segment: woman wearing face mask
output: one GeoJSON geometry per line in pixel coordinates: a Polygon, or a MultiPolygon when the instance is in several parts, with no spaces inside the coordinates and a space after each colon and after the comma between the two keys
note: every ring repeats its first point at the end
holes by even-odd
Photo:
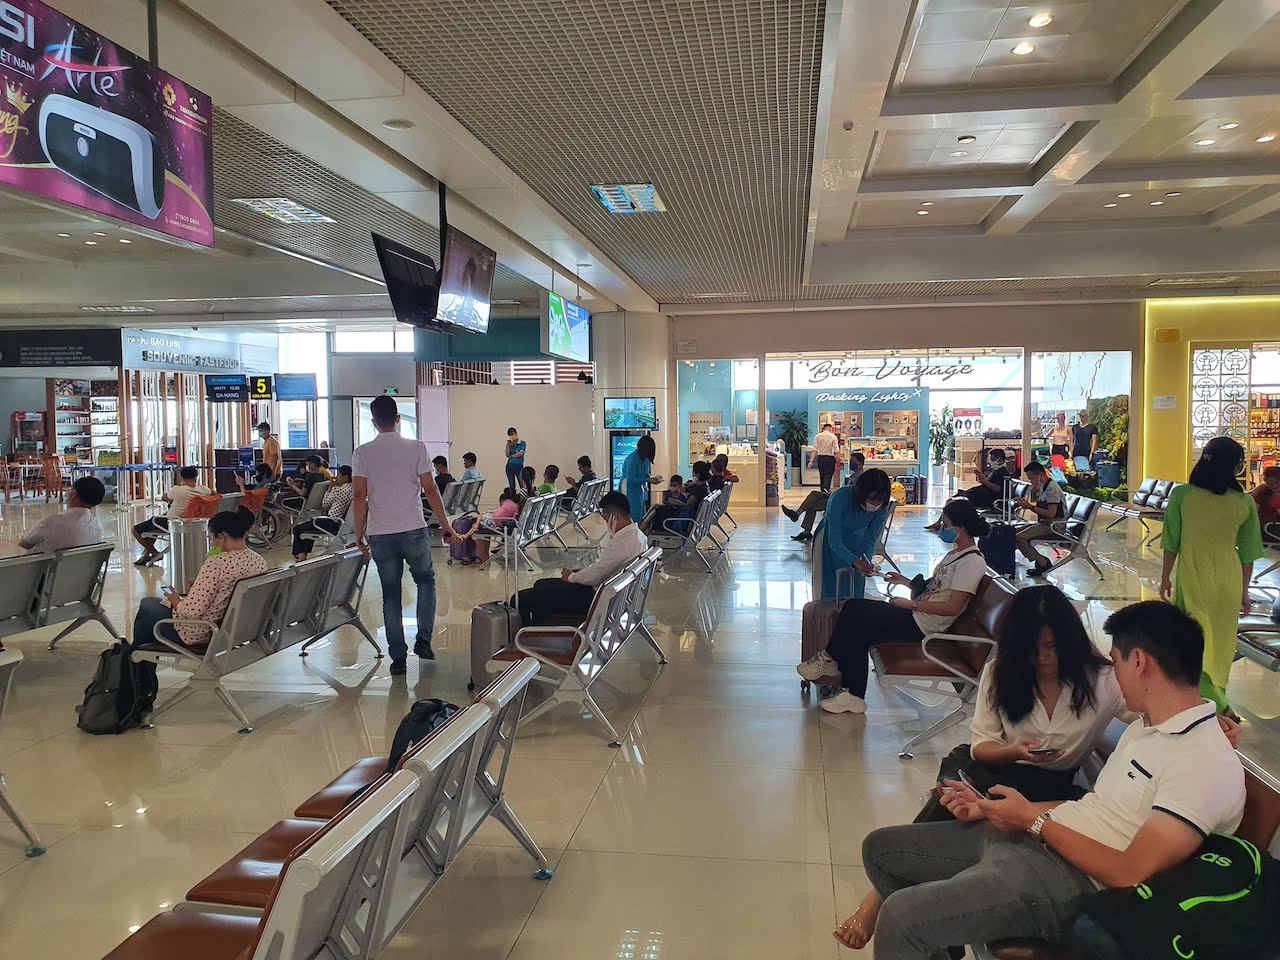
{"type": "MultiPolygon", "coordinates": [[[[977,790],[985,791],[996,785],[1012,786],[1034,803],[1075,799],[1081,794],[1072,781],[1083,760],[1106,739],[1106,728],[1114,718],[1130,723],[1138,715],[1128,712],[1110,661],[1097,652],[1074,606],[1058,588],[1046,585],[1024,588],[1014,596],[997,638],[996,657],[981,672],[969,742],[957,748],[940,764],[937,781],[958,779],[957,772],[963,769],[977,790]]],[[[866,945],[872,934],[882,901],[874,890],[835,932],[836,939],[855,950],[866,945]]],[[[913,822],[935,822],[953,819],[935,791],[913,822]]],[[[1238,738],[1239,726],[1224,720],[1222,725],[1229,739],[1238,738]]]]}
{"type": "Polygon", "coordinates": [[[870,647],[880,642],[921,640],[925,635],[944,631],[966,608],[985,574],[986,562],[974,541],[989,532],[989,527],[969,501],[955,500],[944,506],[939,538],[953,546],[937,565],[928,581],[919,576],[915,582],[895,572],[884,575],[887,584],[911,587],[913,597],[898,596],[887,600],[855,599],[847,601],[841,610],[827,648],[796,667],[798,674],[813,682],[837,672],[842,676],[842,690],[822,702],[822,709],[832,713],[866,713],[864,698],[868,680],[870,647]]]}
{"type": "MultiPolygon", "coordinates": [[[[161,645],[154,639],[154,627],[164,619],[220,621],[225,614],[234,588],[239,581],[267,572],[267,564],[262,557],[248,549],[245,538],[255,519],[253,513],[241,506],[236,512],[220,512],[209,520],[208,527],[212,547],[216,550],[205,562],[184,596],[172,587],[166,588],[164,599],[149,596],[141,601],[134,623],[132,648],[154,648],[161,645]]],[[[173,643],[199,650],[208,645],[211,629],[198,624],[161,625],[159,634],[173,643]]]]}
{"type": "Polygon", "coordinates": [[[876,544],[887,519],[890,494],[890,481],[886,472],[877,468],[863,471],[852,486],[841,486],[831,493],[827,502],[824,517],[815,535],[815,588],[820,599],[828,600],[837,598],[836,570],[851,567],[855,569],[853,597],[861,599],[864,595],[866,577],[875,571],[872,563],[876,544]]]}

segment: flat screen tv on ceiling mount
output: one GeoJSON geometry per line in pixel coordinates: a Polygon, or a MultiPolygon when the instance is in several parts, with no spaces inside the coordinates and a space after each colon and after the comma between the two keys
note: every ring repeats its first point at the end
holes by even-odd
{"type": "Polygon", "coordinates": [[[656,414],[656,397],[607,397],[604,402],[605,428],[611,430],[640,429],[655,431],[659,428],[656,414]]]}
{"type": "Polygon", "coordinates": [[[434,259],[428,255],[374,233],[372,238],[393,308],[398,321],[416,326],[437,327],[438,270],[434,259]]]}
{"type": "Polygon", "coordinates": [[[440,272],[436,320],[443,326],[480,334],[487,333],[491,308],[492,287],[496,266],[496,252],[453,227],[448,225],[445,232],[442,266],[440,272]]]}

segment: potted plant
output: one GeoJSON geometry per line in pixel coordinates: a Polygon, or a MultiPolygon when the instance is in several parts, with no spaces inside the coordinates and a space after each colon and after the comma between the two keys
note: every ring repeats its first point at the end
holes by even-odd
{"type": "Polygon", "coordinates": [[[799,478],[797,472],[801,463],[801,447],[809,442],[809,431],[806,412],[797,410],[782,411],[774,415],[776,434],[789,454],[790,464],[792,471],[791,482],[793,486],[797,485],[799,478]]]}
{"type": "Polygon", "coordinates": [[[934,488],[944,484],[944,463],[948,448],[954,436],[954,419],[950,406],[946,405],[931,417],[929,428],[929,442],[931,457],[930,483],[934,488]]]}

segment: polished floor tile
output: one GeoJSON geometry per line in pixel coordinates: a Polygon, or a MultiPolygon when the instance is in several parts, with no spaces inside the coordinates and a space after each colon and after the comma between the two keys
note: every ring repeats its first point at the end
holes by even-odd
{"type": "MultiPolygon", "coordinates": [[[[950,708],[941,697],[916,701],[872,680],[866,715],[828,715],[819,710],[817,690],[802,694],[797,673],[801,611],[810,598],[809,549],[788,539],[795,528],[776,511],[742,507],[727,555],[715,554],[711,573],[689,558],[666,564],[656,577],[648,611],[651,629],[671,663],[660,667],[650,647],[637,640],[624,647],[593,687],[593,694],[623,738],[611,749],[602,728],[575,704],[562,705],[522,729],[507,781],[507,798],[557,870],[549,883],[531,879],[532,861],[501,827],[488,823],[401,932],[387,956],[397,959],[438,953],[462,960],[739,957],[836,958],[843,954],[830,932],[869,888],[859,860],[866,831],[913,817],[944,756],[967,737],[964,723],[917,747],[914,759],[900,759],[901,745],[950,708]]],[[[541,575],[439,564],[435,662],[410,657],[407,676],[396,678],[353,629],[340,630],[301,658],[288,651],[237,673],[226,684],[257,728],[249,736],[211,694],[195,695],[160,717],[154,729],[93,738],[76,729],[75,709],[109,636],[92,624],[48,651],[52,628],[5,640],[25,655],[0,727],[0,766],[13,797],[49,846],[45,856],[28,860],[16,829],[0,822],[0,959],[85,960],[102,954],[359,757],[386,755],[398,723],[415,700],[432,696],[468,702],[470,612],[475,603],[502,598],[541,575]],[[78,904],[76,924],[65,924],[68,904],[78,904]]],[[[1051,578],[1076,602],[1094,639],[1106,649],[1102,623],[1113,609],[1155,594],[1160,551],[1141,547],[1140,529],[1127,521],[1095,541],[1106,580],[1076,562],[1051,578]]],[[[1233,667],[1232,699],[1246,721],[1241,748],[1271,769],[1280,771],[1280,676],[1243,660],[1233,667]]],[[[127,632],[140,597],[158,594],[165,570],[134,568],[123,542],[107,576],[105,603],[113,622],[127,632]]],[[[906,573],[925,571],[943,551],[938,539],[921,533],[924,511],[903,509],[889,545],[906,573]]],[[[29,502],[0,504],[0,555],[16,553],[19,533],[52,508],[29,502]]],[[[377,579],[366,590],[360,612],[386,648],[377,579]]],[[[545,570],[584,561],[584,549],[539,551],[545,570]]],[[[110,536],[118,536],[121,515],[107,510],[102,518],[110,536]]],[[[184,681],[176,671],[160,671],[161,686],[172,690],[184,681]]],[[[273,565],[289,559],[277,548],[265,554],[273,565]]]]}

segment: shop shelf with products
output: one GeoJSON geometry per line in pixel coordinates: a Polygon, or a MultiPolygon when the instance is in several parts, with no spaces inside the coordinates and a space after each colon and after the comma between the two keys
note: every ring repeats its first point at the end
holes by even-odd
{"type": "Polygon", "coordinates": [[[49,452],[78,459],[88,457],[91,449],[90,438],[90,381],[64,378],[51,378],[46,381],[48,407],[51,412],[53,435],[50,439],[49,452]]]}
{"type": "Polygon", "coordinates": [[[1251,484],[1261,483],[1263,469],[1280,464],[1280,393],[1259,392],[1252,395],[1249,417],[1248,446],[1248,456],[1251,484]]]}
{"type": "Polygon", "coordinates": [[[118,463],[121,447],[121,428],[119,416],[119,383],[115,380],[94,380],[91,384],[90,412],[91,452],[92,461],[97,465],[107,462],[118,463]]]}

